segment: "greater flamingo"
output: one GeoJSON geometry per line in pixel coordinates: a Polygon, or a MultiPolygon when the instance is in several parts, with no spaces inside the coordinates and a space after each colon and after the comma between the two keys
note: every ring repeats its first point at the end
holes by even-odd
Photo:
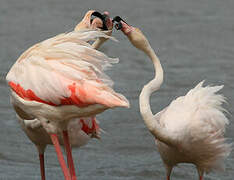
{"type": "MultiPolygon", "coordinates": [[[[61,34],[37,44],[33,46],[23,53],[9,71],[6,78],[11,89],[11,100],[14,108],[19,117],[25,120],[38,120],[49,135],[54,146],[65,178],[67,180],[76,179],[74,167],[67,129],[70,120],[83,117],[92,117],[110,108],[121,107],[129,107],[129,102],[124,96],[115,92],[111,87],[113,83],[109,77],[103,72],[106,67],[111,66],[111,63],[117,63],[118,59],[109,58],[103,53],[96,50],[86,42],[100,38],[111,38],[101,31],[82,29],[80,31],[78,27],[77,31],[61,34]],[[57,134],[62,132],[66,153],[67,151],[68,167],[67,167],[60,148],[57,134]]],[[[95,11],[88,11],[79,26],[82,27],[91,27],[91,16],[98,13],[95,11]]]]}
{"type": "Polygon", "coordinates": [[[172,101],[170,105],[155,115],[152,114],[150,103],[150,98],[151,94],[159,89],[163,81],[163,70],[159,60],[154,51],[151,47],[147,39],[139,29],[129,25],[118,16],[112,20],[118,23],[114,26],[118,29],[121,29],[123,33],[127,36],[133,46],[144,52],[152,61],[155,69],[155,78],[143,87],[139,98],[140,110],[143,119],[147,127],[155,138],[158,149],[166,169],[167,175],[167,180],[169,180],[172,169],[177,163],[191,163],[195,165],[199,175],[199,179],[202,180],[204,172],[208,173],[212,170],[222,169],[224,160],[229,154],[231,150],[231,145],[225,142],[226,140],[224,137],[225,127],[229,122],[223,112],[225,111],[221,104],[226,101],[225,100],[224,96],[216,93],[224,86],[209,86],[203,87],[203,82],[199,83],[196,87],[192,89],[184,96],[179,97],[172,101]]]}
{"type": "MultiPolygon", "coordinates": [[[[22,128],[30,140],[36,145],[38,152],[40,163],[41,180],[45,180],[45,174],[44,155],[45,149],[48,144],[53,144],[48,134],[41,124],[39,120],[35,119],[29,120],[25,120],[17,115],[17,117],[22,128]]],[[[99,127],[96,121],[96,117],[90,117],[88,118],[81,118],[83,119],[76,118],[70,121],[68,125],[68,133],[70,142],[72,147],[79,147],[85,145],[90,139],[90,137],[94,137],[99,138],[100,134],[99,127]]],[[[112,30],[113,26],[109,17],[109,13],[104,11],[103,15],[97,12],[88,11],[81,22],[76,26],[75,31],[85,30],[90,29],[102,29],[104,20],[106,27],[103,29],[109,29],[104,33],[111,35],[112,30]],[[90,25],[86,22],[89,22],[91,17],[92,17],[90,25]]],[[[100,47],[108,38],[98,38],[91,46],[96,49],[100,47]]],[[[59,132],[59,144],[64,145],[61,137],[63,136],[59,132]]],[[[74,173],[73,175],[75,178],[75,170],[73,166],[69,169],[71,174],[74,173]]],[[[71,167],[72,163],[70,157],[67,160],[71,167]]]]}

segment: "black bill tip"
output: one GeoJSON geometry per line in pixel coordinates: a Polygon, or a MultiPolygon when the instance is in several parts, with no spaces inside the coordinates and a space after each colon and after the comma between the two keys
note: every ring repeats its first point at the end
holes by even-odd
{"type": "Polygon", "coordinates": [[[125,21],[119,16],[115,16],[112,21],[113,23],[118,22],[114,25],[117,30],[121,30],[123,26],[121,22],[122,21],[127,24],[126,21],[125,21]]]}

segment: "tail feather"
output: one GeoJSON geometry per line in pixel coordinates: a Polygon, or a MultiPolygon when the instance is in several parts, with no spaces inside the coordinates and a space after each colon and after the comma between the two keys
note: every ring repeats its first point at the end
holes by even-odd
{"type": "Polygon", "coordinates": [[[225,138],[223,138],[223,132],[219,131],[220,132],[215,133],[207,138],[203,139],[202,143],[200,139],[199,142],[192,142],[192,147],[191,147],[195,153],[194,154],[195,156],[193,157],[197,163],[196,165],[205,172],[208,173],[215,170],[220,171],[224,171],[225,169],[224,162],[225,160],[229,155],[232,149],[232,144],[225,142],[228,140],[225,138]]]}
{"type": "Polygon", "coordinates": [[[225,130],[225,126],[230,123],[229,122],[224,113],[227,112],[225,108],[223,108],[221,104],[226,103],[226,98],[221,94],[217,94],[217,92],[221,90],[223,87],[223,85],[219,86],[208,86],[204,87],[202,86],[204,82],[205,81],[201,81],[196,87],[192,89],[186,94],[184,103],[186,104],[190,104],[197,113],[198,114],[199,112],[199,119],[205,120],[209,120],[210,124],[214,124],[215,125],[221,129],[225,130]]]}
{"type": "Polygon", "coordinates": [[[224,161],[230,153],[233,146],[225,141],[228,141],[224,137],[225,128],[229,121],[225,115],[226,110],[221,105],[226,102],[226,98],[221,94],[217,94],[223,87],[223,85],[217,86],[207,86],[203,87],[204,80],[196,86],[196,87],[189,91],[185,97],[185,103],[192,104],[193,109],[195,113],[194,116],[198,123],[200,120],[200,126],[195,129],[196,123],[190,128],[195,138],[193,142],[191,142],[193,151],[196,152],[195,160],[201,164],[197,165],[205,171],[205,172],[209,172],[213,170],[224,170],[224,161]]]}

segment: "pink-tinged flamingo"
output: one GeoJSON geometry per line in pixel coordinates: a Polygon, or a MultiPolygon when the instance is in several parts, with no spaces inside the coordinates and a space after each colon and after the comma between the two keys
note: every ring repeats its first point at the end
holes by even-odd
{"type": "Polygon", "coordinates": [[[154,51],[151,47],[147,39],[139,29],[129,25],[119,17],[115,17],[113,21],[117,21],[116,28],[121,30],[128,38],[132,44],[134,46],[145,53],[152,61],[155,69],[155,78],[143,87],[139,99],[141,115],[147,127],[155,138],[157,147],[166,169],[167,175],[167,180],[169,180],[172,168],[179,163],[191,163],[195,165],[199,175],[199,179],[202,180],[204,172],[208,173],[213,170],[217,170],[222,169],[224,160],[229,154],[231,150],[231,145],[225,142],[226,140],[224,137],[225,127],[229,122],[223,112],[225,111],[221,104],[226,101],[225,100],[224,96],[216,93],[224,86],[209,86],[203,87],[203,82],[199,83],[196,87],[192,89],[184,96],[179,97],[172,101],[170,105],[155,115],[152,114],[150,103],[150,98],[151,94],[159,89],[163,81],[163,70],[159,60],[154,51]]]}
{"type": "MultiPolygon", "coordinates": [[[[89,118],[83,118],[81,119],[77,118],[70,121],[68,125],[68,135],[66,133],[63,135],[67,136],[69,135],[69,139],[72,147],[79,147],[85,145],[90,139],[90,137],[94,137],[99,138],[100,134],[99,127],[94,116],[89,118]]],[[[38,151],[40,163],[41,180],[45,180],[45,174],[44,155],[45,149],[48,144],[52,144],[51,140],[48,134],[41,124],[39,120],[35,119],[29,120],[25,120],[18,116],[17,116],[22,128],[31,141],[36,145],[38,151]]],[[[85,16],[83,20],[78,24],[79,28],[76,27],[75,30],[76,31],[91,29],[95,29],[100,30],[103,26],[103,21],[105,21],[106,27],[109,31],[104,32],[111,36],[113,25],[109,17],[109,13],[104,11],[103,16],[97,12],[93,14],[93,11],[88,11],[85,16]],[[105,17],[106,19],[95,18],[96,16],[93,17],[96,13],[100,18],[105,17]],[[89,22],[91,17],[92,17],[92,21],[89,25],[83,26],[89,22]]],[[[98,38],[91,46],[96,49],[100,47],[108,38],[98,38]]],[[[70,173],[75,177],[75,170],[73,165],[72,167],[72,161],[68,153],[67,159],[69,166],[70,173]]],[[[62,138],[62,133],[60,133],[58,137],[59,137],[59,144],[64,145],[62,138]]]]}
{"type": "MultiPolygon", "coordinates": [[[[77,31],[61,34],[44,41],[33,46],[23,53],[9,71],[6,78],[11,89],[11,99],[13,106],[19,117],[26,121],[37,119],[49,135],[54,146],[65,178],[67,180],[76,179],[69,140],[67,131],[69,122],[75,118],[88,117],[92,117],[110,108],[121,107],[129,107],[129,103],[124,96],[115,92],[112,88],[113,81],[103,72],[105,68],[111,66],[111,63],[117,63],[118,59],[110,58],[103,53],[96,50],[86,42],[100,38],[111,38],[100,31],[78,29],[77,31]],[[62,133],[67,156],[69,169],[66,165],[59,143],[58,134],[62,133]]],[[[84,18],[88,20],[87,24],[91,26],[91,17],[93,13],[97,15],[97,11],[89,11],[84,18]]],[[[82,20],[81,24],[86,22],[82,20]]]]}

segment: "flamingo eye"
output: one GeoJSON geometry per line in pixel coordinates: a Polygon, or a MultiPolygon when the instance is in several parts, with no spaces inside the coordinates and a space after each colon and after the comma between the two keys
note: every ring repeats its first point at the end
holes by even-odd
{"type": "Polygon", "coordinates": [[[115,25],[116,30],[121,30],[122,28],[123,27],[121,22],[119,22],[116,24],[115,25]]]}

